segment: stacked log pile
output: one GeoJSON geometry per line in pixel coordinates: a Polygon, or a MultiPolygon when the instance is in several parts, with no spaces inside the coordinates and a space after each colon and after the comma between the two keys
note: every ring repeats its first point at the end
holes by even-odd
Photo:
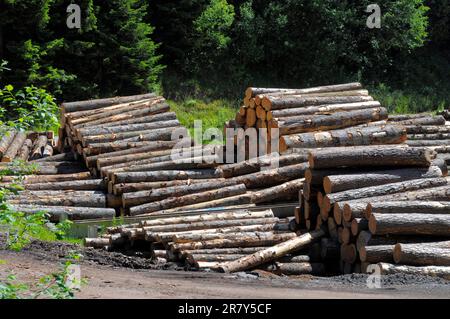
{"type": "Polygon", "coordinates": [[[28,161],[48,157],[53,155],[53,132],[44,132],[40,133],[36,132],[28,132],[16,130],[7,130],[2,133],[0,139],[0,158],[2,163],[9,163],[15,160],[28,161]]]}
{"type": "Polygon", "coordinates": [[[311,152],[309,159],[310,168],[306,171],[304,188],[300,193],[300,205],[296,212],[296,220],[298,227],[310,230],[327,227],[328,239],[340,244],[340,268],[342,273],[365,272],[370,264],[378,264],[383,273],[405,272],[419,274],[431,274],[450,279],[449,241],[450,237],[450,180],[447,176],[447,166],[432,149],[420,147],[390,146],[365,146],[359,147],[338,148],[311,152]]]}
{"type": "Polygon", "coordinates": [[[206,213],[173,217],[158,216],[152,219],[144,220],[136,224],[108,228],[105,234],[98,238],[88,238],[84,241],[86,246],[111,250],[125,251],[133,248],[139,250],[141,254],[151,256],[161,262],[176,262],[190,269],[209,269],[227,271],[234,271],[238,270],[231,264],[244,259],[250,258],[256,253],[262,253],[280,245],[287,246],[281,249],[275,249],[277,253],[266,257],[258,263],[247,262],[245,269],[259,269],[276,273],[289,275],[312,274],[318,275],[323,274],[327,271],[324,261],[328,258],[337,258],[338,246],[333,247],[325,242],[321,245],[320,238],[325,232],[321,231],[310,234],[300,235],[293,231],[293,224],[289,218],[285,219],[276,218],[271,210],[254,210],[242,210],[219,211],[212,213],[206,213]]]}

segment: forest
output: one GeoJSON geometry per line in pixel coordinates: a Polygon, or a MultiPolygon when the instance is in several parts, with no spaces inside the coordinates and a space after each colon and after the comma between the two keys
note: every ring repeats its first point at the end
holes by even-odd
{"type": "Polygon", "coordinates": [[[257,0],[75,0],[1,0],[0,5],[0,86],[1,122],[13,125],[52,129],[57,124],[54,116],[59,102],[157,91],[170,99],[174,110],[192,117],[192,111],[198,111],[198,117],[217,111],[217,106],[232,109],[238,107],[243,90],[248,86],[277,87],[298,87],[360,81],[393,113],[410,113],[438,110],[448,106],[450,98],[450,51],[450,3],[442,0],[377,0],[381,13],[381,28],[368,28],[366,22],[370,13],[365,11],[374,0],[281,0],[277,1],[257,0]],[[79,5],[81,12],[81,27],[71,29],[66,24],[69,15],[67,8],[71,3],[79,5]]]}

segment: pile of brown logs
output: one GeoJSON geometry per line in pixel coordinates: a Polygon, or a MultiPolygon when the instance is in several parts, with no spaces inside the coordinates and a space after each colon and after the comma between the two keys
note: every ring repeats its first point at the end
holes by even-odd
{"type": "Polygon", "coordinates": [[[35,132],[28,132],[16,130],[6,130],[1,134],[0,141],[0,156],[1,162],[6,163],[12,162],[15,160],[19,160],[23,161],[34,160],[51,156],[53,155],[53,132],[45,132],[41,133],[35,132]]]}
{"type": "Polygon", "coordinates": [[[176,217],[160,215],[155,215],[153,219],[143,220],[139,223],[108,228],[105,234],[98,238],[86,238],[85,245],[89,247],[104,248],[114,251],[121,251],[140,250],[140,255],[151,256],[161,262],[176,262],[190,269],[210,269],[229,272],[250,269],[258,269],[275,273],[289,275],[312,274],[319,275],[324,274],[327,270],[324,262],[329,258],[338,258],[338,246],[327,245],[327,241],[321,242],[320,237],[324,235],[324,231],[317,231],[298,236],[293,230],[295,223],[291,218],[276,218],[271,209],[263,210],[236,209],[234,210],[198,213],[193,215],[180,215],[176,217]],[[260,256],[257,261],[253,260],[255,255],[260,256]],[[246,264],[241,265],[244,259],[246,264]]]}
{"type": "Polygon", "coordinates": [[[306,171],[304,187],[300,194],[300,205],[294,213],[298,227],[310,230],[327,228],[327,238],[340,246],[340,268],[342,273],[365,272],[370,264],[378,264],[381,273],[390,273],[401,272],[439,276],[450,279],[450,180],[447,176],[447,165],[434,150],[428,148],[397,146],[367,146],[330,149],[310,152],[309,160],[310,168],[306,171]]]}
{"type": "Polygon", "coordinates": [[[65,219],[74,220],[105,218],[112,219],[116,214],[116,210],[109,208],[108,195],[104,192],[105,187],[103,179],[92,179],[91,174],[82,163],[76,161],[74,153],[63,153],[28,162],[29,167],[25,173],[20,172],[19,176],[15,175],[15,170],[20,169],[12,163],[2,165],[1,169],[11,173],[0,177],[0,187],[14,189],[18,185],[22,189],[7,196],[6,200],[15,210],[27,213],[34,213],[44,211],[49,215],[50,221],[55,222],[65,219]]]}

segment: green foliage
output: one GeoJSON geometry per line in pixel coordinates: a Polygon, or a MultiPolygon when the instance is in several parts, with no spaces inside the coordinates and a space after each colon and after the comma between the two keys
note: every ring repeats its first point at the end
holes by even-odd
{"type": "Polygon", "coordinates": [[[77,279],[68,280],[71,273],[71,266],[83,256],[73,252],[66,257],[66,261],[61,266],[61,270],[40,278],[37,283],[29,284],[19,282],[17,278],[14,274],[9,274],[5,279],[0,281],[0,299],[36,299],[40,298],[51,299],[74,299],[74,294],[78,289],[73,287],[85,285],[87,284],[87,280],[83,278],[77,282],[77,279]]]}
{"type": "Polygon", "coordinates": [[[29,129],[44,130],[55,129],[59,126],[58,117],[59,109],[53,96],[49,94],[46,90],[30,86],[25,87],[16,91],[12,85],[7,85],[2,89],[0,89],[0,126],[4,125],[15,128],[29,130],[29,129]]]}

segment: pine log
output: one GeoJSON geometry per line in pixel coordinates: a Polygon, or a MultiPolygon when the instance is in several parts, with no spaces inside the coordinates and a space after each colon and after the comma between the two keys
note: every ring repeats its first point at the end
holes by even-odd
{"type": "Polygon", "coordinates": [[[333,92],[345,91],[362,89],[362,85],[359,83],[349,83],[345,84],[335,85],[315,87],[302,89],[292,89],[270,88],[258,88],[250,87],[246,89],[245,93],[246,97],[250,98],[259,95],[271,93],[306,94],[316,93],[333,92]]]}
{"type": "Polygon", "coordinates": [[[364,218],[356,218],[352,220],[351,225],[351,231],[352,235],[356,237],[361,231],[368,230],[368,220],[364,218]]]}
{"type": "Polygon", "coordinates": [[[182,186],[187,186],[199,183],[222,182],[226,179],[218,178],[213,179],[208,179],[196,180],[192,179],[184,180],[179,180],[156,182],[149,182],[133,183],[129,183],[113,184],[112,191],[108,190],[115,195],[121,195],[126,193],[130,193],[143,191],[156,189],[169,187],[182,186]]]}
{"type": "Polygon", "coordinates": [[[273,218],[274,216],[272,210],[248,211],[250,210],[237,210],[237,211],[209,214],[203,214],[187,216],[173,217],[167,217],[148,220],[141,221],[140,224],[142,226],[160,226],[172,224],[178,224],[191,223],[213,221],[223,220],[246,219],[273,218]]]}
{"type": "Polygon", "coordinates": [[[419,267],[399,265],[395,265],[388,263],[378,263],[379,268],[381,273],[381,275],[398,274],[418,275],[425,276],[439,277],[445,279],[450,280],[450,267],[440,266],[431,266],[419,267]]]}
{"type": "Polygon", "coordinates": [[[111,219],[115,217],[115,210],[108,208],[83,207],[61,206],[47,206],[25,205],[11,205],[14,210],[26,213],[36,213],[44,211],[49,215],[49,220],[52,222],[58,222],[62,220],[67,217],[67,219],[72,220],[103,219],[111,219]]]}
{"type": "Polygon", "coordinates": [[[340,252],[341,256],[341,260],[349,264],[353,264],[357,259],[357,254],[356,247],[355,245],[350,243],[351,244],[342,244],[341,247],[340,252]]]}
{"type": "Polygon", "coordinates": [[[347,146],[369,145],[384,144],[398,144],[404,142],[407,138],[405,129],[401,126],[388,125],[390,126],[378,127],[378,126],[358,128],[350,128],[338,130],[334,130],[325,132],[309,133],[305,133],[293,135],[282,136],[280,139],[280,151],[283,152],[290,148],[317,148],[324,147],[347,146]]]}
{"type": "Polygon", "coordinates": [[[381,107],[381,108],[366,109],[362,110],[343,112],[338,112],[328,115],[306,116],[302,116],[277,119],[272,120],[269,124],[269,128],[278,128],[280,135],[285,135],[308,132],[340,129],[352,126],[369,122],[382,120],[388,117],[387,110],[381,107]]]}
{"type": "Polygon", "coordinates": [[[223,255],[209,254],[204,254],[190,253],[185,256],[187,257],[186,258],[187,262],[196,267],[201,268],[197,262],[199,261],[206,262],[217,262],[230,261],[235,260],[241,258],[246,255],[240,254],[227,254],[223,255]]]}
{"type": "Polygon", "coordinates": [[[450,140],[450,133],[437,133],[435,134],[408,134],[408,140],[450,140]]]}
{"type": "MultiPolygon", "coordinates": [[[[347,203],[343,205],[342,214],[343,221],[350,222],[355,218],[367,218],[367,204],[363,202],[364,203],[358,203],[356,202],[351,204],[347,203]]],[[[335,208],[338,209],[339,205],[335,205],[335,208]]]]}
{"type": "Polygon", "coordinates": [[[16,158],[23,161],[27,161],[29,157],[29,155],[31,151],[32,146],[32,142],[30,139],[26,139],[21,147],[18,152],[16,158]]]}
{"type": "Polygon", "coordinates": [[[415,147],[422,147],[433,146],[448,145],[450,144],[450,140],[409,140],[405,142],[408,146],[415,147]]]}
{"type": "Polygon", "coordinates": [[[359,254],[361,262],[375,263],[382,262],[386,262],[390,263],[393,262],[393,253],[394,245],[378,245],[374,246],[362,246],[359,250],[359,254]]]}
{"type": "Polygon", "coordinates": [[[279,165],[280,167],[303,163],[307,160],[308,156],[305,154],[296,154],[280,155],[277,153],[273,153],[255,158],[245,161],[237,163],[222,165],[219,168],[225,178],[234,177],[257,172],[262,170],[266,167],[270,167],[272,165],[279,165]]]}
{"type": "Polygon", "coordinates": [[[311,168],[316,169],[334,168],[344,166],[357,167],[366,166],[406,166],[429,167],[432,160],[437,156],[435,152],[425,148],[392,148],[373,146],[368,146],[364,147],[354,147],[344,148],[340,151],[334,150],[328,151],[324,150],[310,153],[309,162],[311,168]]]}
{"type": "Polygon", "coordinates": [[[43,157],[43,153],[44,149],[47,144],[48,140],[46,136],[44,135],[40,135],[33,145],[33,150],[31,154],[31,160],[41,158],[43,157]]]}
{"type": "Polygon", "coordinates": [[[321,241],[321,259],[324,260],[329,261],[339,259],[340,249],[339,245],[337,244],[336,240],[332,240],[328,238],[322,238],[321,241]]]}
{"type": "Polygon", "coordinates": [[[261,268],[264,270],[272,272],[279,275],[295,276],[308,274],[315,275],[323,275],[325,272],[325,265],[322,263],[311,263],[307,262],[289,263],[275,262],[274,264],[266,265],[257,268],[261,268]]]}
{"type": "Polygon", "coordinates": [[[387,184],[368,187],[344,191],[342,192],[324,195],[321,208],[324,211],[330,211],[334,203],[338,202],[342,202],[364,198],[386,195],[430,188],[447,185],[448,183],[448,179],[443,177],[439,178],[431,178],[410,180],[394,183],[387,184]]]}
{"type": "Polygon", "coordinates": [[[254,247],[269,246],[277,244],[288,240],[294,238],[298,238],[294,233],[272,234],[264,234],[264,233],[257,236],[252,236],[244,234],[235,236],[235,239],[222,239],[212,240],[200,242],[180,243],[176,244],[176,243],[170,245],[170,250],[174,252],[184,250],[222,248],[249,247],[254,247]]]}
{"type": "Polygon", "coordinates": [[[85,110],[91,110],[105,107],[111,105],[137,101],[155,97],[155,93],[148,93],[146,94],[138,95],[122,97],[117,97],[101,99],[83,101],[73,102],[64,102],[61,106],[65,113],[67,113],[85,110]]]}
{"type": "Polygon", "coordinates": [[[363,102],[340,104],[329,104],[313,106],[308,107],[292,108],[284,109],[269,111],[273,119],[274,118],[279,118],[299,116],[306,115],[314,115],[330,113],[348,111],[359,110],[369,108],[374,108],[381,107],[381,104],[377,101],[369,101],[367,102],[363,102]]]}
{"type": "Polygon", "coordinates": [[[53,162],[64,161],[62,162],[68,161],[72,161],[76,160],[73,152],[66,152],[68,153],[64,153],[56,155],[55,155],[48,157],[35,160],[33,162],[41,163],[46,162],[53,162]]]}
{"type": "MultiPolygon", "coordinates": [[[[28,184],[41,183],[60,182],[65,181],[84,180],[92,178],[89,172],[81,172],[83,173],[68,174],[46,175],[34,175],[24,176],[21,182],[26,185],[28,184]]],[[[0,179],[3,182],[13,182],[18,176],[2,176],[0,179]]]]}
{"type": "Polygon", "coordinates": [[[106,135],[110,134],[119,133],[138,131],[147,131],[161,128],[179,126],[180,124],[178,120],[174,119],[175,120],[158,121],[154,121],[142,123],[125,125],[109,126],[103,125],[100,127],[78,129],[79,136],[85,137],[89,136],[106,135]]]}
{"type": "Polygon", "coordinates": [[[42,153],[42,157],[44,158],[51,157],[53,154],[53,147],[51,145],[47,144],[44,148],[43,152],[42,153]]]}
{"type": "Polygon", "coordinates": [[[14,137],[14,138],[6,151],[6,153],[5,151],[1,160],[3,162],[11,162],[15,159],[18,152],[20,150],[26,139],[27,135],[25,132],[17,132],[14,137]]]}
{"type": "Polygon", "coordinates": [[[99,249],[109,245],[110,241],[109,238],[85,238],[83,242],[83,246],[86,247],[90,247],[99,249]]]}
{"type": "Polygon", "coordinates": [[[435,125],[445,125],[445,118],[440,115],[436,115],[438,116],[432,116],[422,117],[414,119],[405,120],[396,122],[397,123],[403,125],[412,126],[417,125],[421,125],[425,126],[430,125],[430,126],[435,125]]]}
{"type": "Polygon", "coordinates": [[[428,201],[375,201],[367,204],[364,213],[364,217],[369,220],[372,214],[372,213],[381,214],[443,214],[450,213],[450,202],[428,201]]]}
{"type": "Polygon", "coordinates": [[[212,201],[212,200],[222,198],[233,196],[246,193],[245,185],[241,184],[225,187],[219,189],[206,191],[194,194],[191,194],[178,197],[170,198],[157,202],[149,203],[137,206],[131,207],[130,212],[131,216],[146,214],[176,207],[180,207],[196,203],[212,201]]]}
{"type": "Polygon", "coordinates": [[[100,179],[89,179],[85,180],[65,181],[58,182],[44,183],[38,183],[24,185],[26,190],[104,190],[105,186],[104,180],[100,179]]]}
{"type": "Polygon", "coordinates": [[[265,187],[271,186],[282,183],[287,182],[294,179],[303,178],[305,170],[309,167],[307,163],[298,164],[257,172],[232,178],[239,183],[244,183],[248,189],[254,188],[265,187]]]}
{"type": "Polygon", "coordinates": [[[253,127],[256,123],[257,118],[256,113],[254,109],[250,107],[247,111],[246,114],[245,123],[247,126],[248,127],[253,127]]]}
{"type": "Polygon", "coordinates": [[[426,134],[424,135],[433,134],[446,134],[450,133],[450,126],[438,124],[439,125],[430,125],[432,126],[424,125],[406,125],[405,127],[407,131],[408,134],[426,134]]]}
{"type": "Polygon", "coordinates": [[[220,173],[216,170],[212,169],[203,169],[201,170],[176,170],[162,171],[140,172],[121,172],[114,174],[111,180],[114,184],[121,183],[153,182],[164,181],[177,180],[200,179],[211,179],[215,178],[220,177],[220,173]]]}
{"type": "Polygon", "coordinates": [[[414,168],[396,169],[380,171],[375,171],[365,174],[358,173],[354,174],[337,175],[325,176],[323,179],[323,187],[326,194],[336,193],[349,190],[386,184],[417,179],[434,178],[442,177],[443,175],[440,169],[434,165],[427,168],[414,168]]]}
{"type": "Polygon", "coordinates": [[[220,188],[229,186],[236,185],[236,182],[232,180],[226,180],[224,181],[216,181],[208,182],[196,183],[189,185],[185,185],[161,188],[144,191],[129,193],[122,194],[122,199],[123,207],[126,208],[153,202],[165,199],[169,197],[178,197],[186,195],[220,188]]]}
{"type": "Polygon", "coordinates": [[[116,141],[118,142],[106,143],[95,143],[90,145],[86,148],[84,150],[86,156],[93,155],[98,155],[102,153],[110,153],[115,151],[126,150],[130,148],[138,148],[146,146],[149,152],[151,148],[154,151],[162,150],[164,149],[168,149],[176,145],[177,141],[140,141],[136,142],[130,141],[116,141]]]}
{"type": "Polygon", "coordinates": [[[219,269],[223,272],[233,272],[242,271],[253,268],[259,265],[275,260],[280,257],[299,250],[310,244],[315,240],[325,235],[324,230],[318,230],[293,238],[274,246],[231,262],[223,263],[219,269]]]}
{"type": "Polygon", "coordinates": [[[417,266],[450,266],[450,243],[445,241],[445,244],[439,242],[435,243],[413,244],[396,244],[393,250],[393,259],[396,264],[401,264],[417,266]]]}
{"type": "Polygon", "coordinates": [[[447,236],[450,236],[450,214],[372,214],[369,221],[369,229],[372,234],[381,235],[388,234],[411,235],[447,236]]]}
{"type": "Polygon", "coordinates": [[[106,207],[106,199],[104,194],[91,194],[93,195],[75,196],[60,197],[50,196],[27,196],[19,195],[19,197],[12,198],[7,200],[8,204],[19,205],[30,205],[53,206],[64,206],[87,207],[97,207],[102,208],[106,207]]]}
{"type": "Polygon", "coordinates": [[[290,108],[294,108],[310,106],[318,105],[331,104],[338,104],[349,103],[364,102],[373,101],[373,98],[369,96],[317,96],[286,95],[278,97],[264,97],[262,101],[262,105],[266,111],[283,109],[290,108]]]}
{"type": "Polygon", "coordinates": [[[189,234],[183,234],[181,233],[170,235],[171,239],[170,241],[176,243],[180,243],[202,241],[212,240],[219,239],[232,239],[239,235],[244,234],[254,236],[252,235],[257,235],[257,236],[262,234],[266,235],[280,233],[273,231],[274,225],[272,224],[265,224],[263,225],[257,225],[239,226],[222,229],[219,231],[212,232],[208,230],[202,232],[198,232],[189,234]]]}
{"type": "Polygon", "coordinates": [[[12,142],[13,141],[16,134],[16,131],[6,131],[0,141],[0,157],[3,157],[4,153],[5,153],[12,142]]]}
{"type": "Polygon", "coordinates": [[[180,252],[179,255],[181,258],[185,258],[189,255],[195,254],[208,255],[223,255],[221,256],[228,255],[246,255],[250,253],[252,253],[265,249],[265,247],[244,247],[240,248],[221,248],[205,249],[189,250],[185,250],[180,252]]]}
{"type": "Polygon", "coordinates": [[[342,227],[341,238],[340,242],[342,243],[340,244],[349,244],[353,241],[354,237],[352,234],[351,229],[347,227],[342,227]]]}
{"type": "MultiPolygon", "coordinates": [[[[76,135],[78,136],[83,135],[87,132],[88,135],[93,135],[89,129],[94,129],[102,124],[101,126],[105,128],[121,126],[126,126],[134,124],[139,124],[146,123],[167,121],[176,120],[176,113],[172,112],[167,112],[159,113],[155,114],[151,109],[145,109],[141,110],[137,110],[128,112],[114,116],[90,122],[76,126],[76,135]]],[[[98,134],[104,134],[103,132],[98,134]]]]}

